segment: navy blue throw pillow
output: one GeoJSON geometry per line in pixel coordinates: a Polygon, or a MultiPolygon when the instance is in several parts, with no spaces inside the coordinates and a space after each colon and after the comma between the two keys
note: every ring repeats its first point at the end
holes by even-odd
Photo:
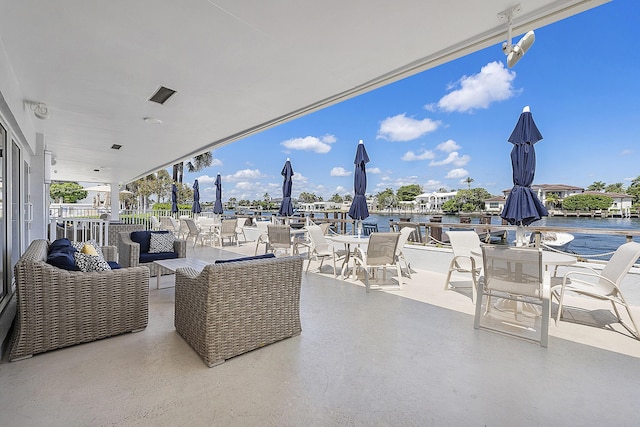
{"type": "Polygon", "coordinates": [[[148,253],[150,246],[150,239],[151,231],[135,231],[130,233],[130,237],[132,241],[140,244],[140,253],[148,253]]]}
{"type": "Polygon", "coordinates": [[[72,248],[72,245],[69,239],[65,238],[61,238],[54,241],[49,245],[48,252],[49,253],[56,250],[60,248],[72,248]]]}
{"type": "Polygon", "coordinates": [[[275,255],[272,253],[268,253],[270,254],[265,254],[261,255],[245,257],[232,259],[220,259],[215,261],[214,264],[218,264],[235,262],[251,260],[264,259],[271,258],[275,258],[275,255]]]}
{"type": "Polygon", "coordinates": [[[76,252],[75,248],[71,247],[59,247],[55,249],[48,254],[46,262],[49,264],[59,268],[71,271],[80,271],[76,264],[74,254],[76,252]]]}
{"type": "Polygon", "coordinates": [[[108,263],[112,270],[119,269],[121,269],[121,266],[116,262],[112,261],[108,261],[108,263]]]}

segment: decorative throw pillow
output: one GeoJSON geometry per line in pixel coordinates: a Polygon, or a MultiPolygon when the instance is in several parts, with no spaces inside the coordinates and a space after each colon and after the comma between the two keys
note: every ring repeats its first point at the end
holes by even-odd
{"type": "Polygon", "coordinates": [[[94,246],[90,244],[86,243],[85,244],[81,250],[80,252],[84,254],[95,256],[98,256],[98,253],[94,246]]]}
{"type": "Polygon", "coordinates": [[[93,239],[90,239],[85,242],[71,242],[72,246],[78,251],[82,251],[85,245],[88,244],[92,246],[95,250],[97,252],[98,256],[104,260],[104,256],[98,242],[93,239]]]}
{"type": "Polygon", "coordinates": [[[174,247],[175,235],[168,233],[151,233],[151,236],[149,253],[153,253],[174,252],[174,247]]]}
{"type": "Polygon", "coordinates": [[[85,254],[77,251],[74,255],[75,256],[76,266],[83,272],[108,271],[112,269],[107,262],[100,256],[96,256],[85,254]]]}

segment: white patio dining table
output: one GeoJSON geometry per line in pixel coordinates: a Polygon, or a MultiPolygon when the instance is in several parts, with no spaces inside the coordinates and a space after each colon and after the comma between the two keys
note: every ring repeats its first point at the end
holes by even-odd
{"type": "Polygon", "coordinates": [[[345,235],[340,234],[336,235],[329,235],[325,237],[330,240],[337,243],[341,243],[345,244],[346,249],[346,253],[341,270],[341,275],[346,279],[348,276],[348,264],[351,256],[352,250],[352,244],[354,247],[358,247],[362,245],[368,245],[369,240],[369,236],[345,235]]]}

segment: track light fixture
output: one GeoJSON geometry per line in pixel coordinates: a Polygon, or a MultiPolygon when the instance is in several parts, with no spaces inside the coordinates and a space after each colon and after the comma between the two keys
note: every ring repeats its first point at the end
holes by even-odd
{"type": "Polygon", "coordinates": [[[34,114],[38,119],[45,120],[49,118],[49,112],[48,108],[46,104],[42,102],[26,101],[30,108],[34,113],[34,114]]]}
{"type": "Polygon", "coordinates": [[[507,21],[508,29],[508,39],[503,43],[502,48],[503,52],[507,55],[507,64],[509,68],[513,67],[524,55],[534,43],[535,39],[535,35],[533,31],[528,31],[516,45],[512,44],[512,17],[521,10],[521,6],[519,4],[498,14],[498,18],[502,21],[507,21]]]}

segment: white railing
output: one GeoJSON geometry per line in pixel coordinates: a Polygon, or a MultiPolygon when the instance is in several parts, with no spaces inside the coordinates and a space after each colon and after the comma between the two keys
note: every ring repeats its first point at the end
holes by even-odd
{"type": "Polygon", "coordinates": [[[48,229],[48,238],[51,241],[61,238],[66,238],[72,241],[85,241],[93,239],[101,246],[109,245],[108,236],[109,221],[103,219],[81,218],[57,218],[50,218],[48,229]]]}

